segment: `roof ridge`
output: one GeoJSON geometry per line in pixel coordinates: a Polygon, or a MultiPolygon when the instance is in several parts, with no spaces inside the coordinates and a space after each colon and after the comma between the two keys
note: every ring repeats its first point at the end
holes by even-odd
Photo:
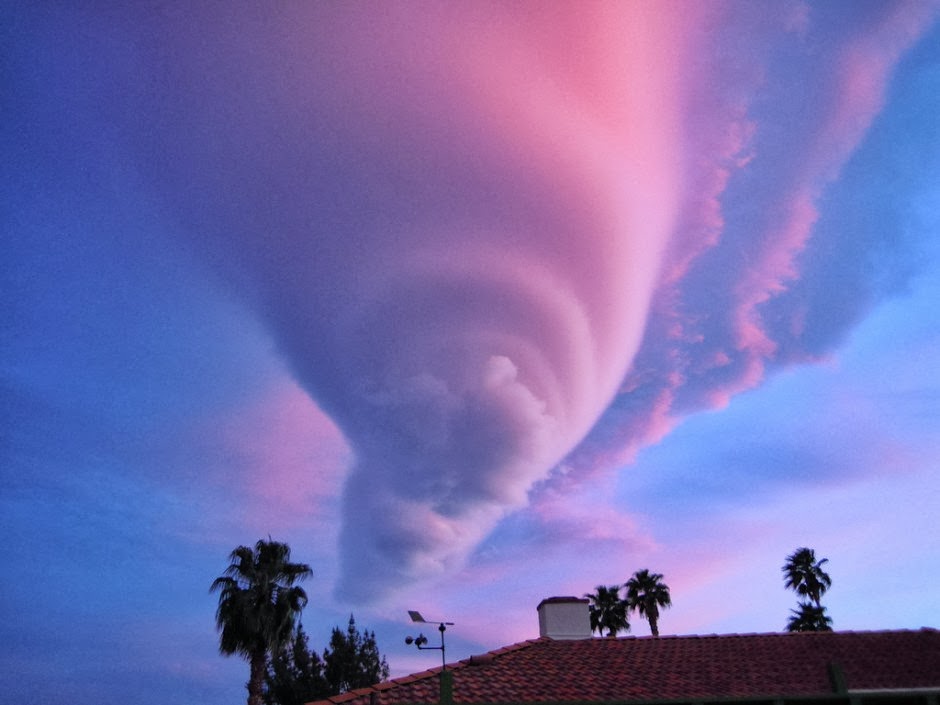
{"type": "Polygon", "coordinates": [[[614,639],[607,637],[591,637],[591,639],[617,641],[664,640],[687,639],[707,639],[718,638],[723,639],[765,637],[811,637],[823,637],[827,635],[878,634],[926,633],[937,632],[939,628],[922,626],[917,628],[883,629],[872,629],[793,632],[783,631],[711,633],[693,634],[667,634],[656,637],[649,635],[631,635],[619,636],[614,639]]]}
{"type": "Polygon", "coordinates": [[[478,667],[484,663],[489,663],[498,657],[524,649],[542,641],[551,641],[551,639],[539,637],[541,638],[525,640],[501,647],[478,654],[474,654],[453,664],[453,669],[472,667],[478,667]]]}

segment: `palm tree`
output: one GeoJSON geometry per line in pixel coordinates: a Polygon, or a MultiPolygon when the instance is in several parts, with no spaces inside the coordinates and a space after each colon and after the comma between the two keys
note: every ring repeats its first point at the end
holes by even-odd
{"type": "Polygon", "coordinates": [[[620,585],[609,586],[597,585],[595,593],[584,594],[590,601],[589,611],[592,632],[596,631],[601,635],[606,628],[608,637],[615,637],[618,631],[629,631],[627,602],[621,598],[619,593],[620,585]]]}
{"type": "Polygon", "coordinates": [[[650,624],[651,633],[655,637],[659,636],[658,626],[659,610],[671,606],[671,600],[668,586],[664,583],[662,574],[650,573],[646,568],[635,573],[625,585],[627,593],[627,602],[631,610],[637,610],[641,616],[645,616],[650,624]]]}
{"type": "Polygon", "coordinates": [[[210,592],[219,591],[219,603],[216,615],[217,628],[221,631],[220,652],[225,655],[240,654],[249,660],[248,705],[262,705],[263,689],[268,655],[276,653],[293,635],[295,620],[307,602],[306,592],[294,583],[312,575],[309,565],[290,562],[290,547],[285,543],[259,540],[254,547],[239,546],[230,555],[230,564],[223,575],[212,583],[210,592]]]}
{"type": "Polygon", "coordinates": [[[825,614],[825,607],[804,603],[799,603],[799,610],[791,610],[792,615],[789,619],[786,628],[788,632],[807,632],[832,631],[831,625],[832,621],[830,617],[825,614]]]}
{"type": "Polygon", "coordinates": [[[798,595],[809,598],[817,608],[821,607],[820,598],[831,585],[831,579],[821,566],[829,560],[825,559],[817,561],[813,550],[802,546],[788,556],[785,564],[782,568],[785,578],[785,584],[788,589],[794,589],[798,595]]]}

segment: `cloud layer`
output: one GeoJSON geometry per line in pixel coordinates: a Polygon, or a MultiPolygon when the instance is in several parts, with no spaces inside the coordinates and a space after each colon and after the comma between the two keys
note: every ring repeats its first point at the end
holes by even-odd
{"type": "Polygon", "coordinates": [[[457,565],[503,516],[525,504],[528,491],[582,438],[611,399],[639,344],[664,249],[673,229],[680,178],[677,151],[677,57],[672,55],[677,13],[601,6],[588,13],[572,7],[544,19],[518,10],[419,10],[395,4],[382,16],[362,17],[351,9],[291,8],[260,23],[251,10],[194,18],[153,17],[161,29],[135,58],[153,80],[134,92],[135,114],[149,115],[145,129],[133,135],[147,182],[170,205],[195,249],[222,275],[246,293],[302,384],[339,426],[357,457],[346,488],[342,550],[347,564],[340,592],[354,598],[457,565]]]}
{"type": "MultiPolygon", "coordinates": [[[[340,594],[355,600],[457,567],[502,518],[527,504],[529,492],[594,429],[565,467],[568,479],[622,462],[691,411],[725,404],[731,396],[760,382],[770,369],[825,353],[809,339],[806,322],[823,305],[825,292],[800,288],[801,262],[819,218],[818,203],[878,112],[891,68],[926,25],[929,7],[901,6],[868,11],[821,44],[813,28],[825,19],[801,5],[749,8],[729,17],[722,7],[604,5],[533,13],[530,8],[414,8],[397,4],[366,18],[350,7],[291,7],[261,18],[254,9],[182,17],[154,16],[155,31],[135,58],[151,82],[134,91],[134,114],[149,116],[132,138],[146,168],[142,176],[175,213],[191,246],[249,299],[298,379],[339,426],[356,458],[344,490],[340,594]]],[[[853,322],[849,311],[825,325],[830,339],[853,322]]]]}
{"type": "MultiPolygon", "coordinates": [[[[925,3],[874,4],[852,13],[797,3],[752,4],[616,3],[494,7],[390,4],[371,14],[352,6],[292,5],[216,9],[118,8],[92,16],[74,11],[78,37],[45,36],[84,69],[69,79],[54,72],[40,77],[73,111],[76,137],[132,156],[126,175],[172,226],[175,247],[194,256],[270,335],[291,374],[342,433],[354,457],[343,491],[338,594],[353,601],[374,597],[425,576],[456,571],[500,521],[527,506],[564,524],[563,489],[616,468],[694,411],[721,406],[777,368],[823,357],[867,306],[869,280],[847,255],[852,243],[821,221],[820,205],[879,112],[892,70],[928,26],[935,8],[925,3]],[[839,277],[843,306],[833,311],[829,289],[813,274],[821,261],[839,277]]],[[[298,485],[295,457],[283,469],[250,486],[298,485]]]]}

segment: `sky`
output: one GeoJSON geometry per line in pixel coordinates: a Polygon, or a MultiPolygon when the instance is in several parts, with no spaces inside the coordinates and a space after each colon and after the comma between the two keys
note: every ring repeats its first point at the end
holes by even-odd
{"type": "MultiPolygon", "coordinates": [[[[914,2],[319,3],[9,2],[0,8],[3,127],[0,388],[0,688],[12,701],[85,705],[239,702],[245,695],[246,663],[219,655],[210,582],[224,571],[233,547],[272,537],[313,568],[303,626],[319,649],[350,614],[376,637],[396,676],[433,667],[439,655],[405,646],[409,609],[456,624],[447,631],[448,661],[538,636],[536,606],[545,597],[582,594],[646,568],[663,574],[674,600],[659,622],[663,635],[782,631],[797,597],[784,589],[780,568],[787,554],[804,545],[826,558],[833,585],[823,600],[837,630],[940,627],[940,167],[940,3],[914,2]]],[[[633,616],[631,635],[649,635],[647,623],[633,616]]]]}

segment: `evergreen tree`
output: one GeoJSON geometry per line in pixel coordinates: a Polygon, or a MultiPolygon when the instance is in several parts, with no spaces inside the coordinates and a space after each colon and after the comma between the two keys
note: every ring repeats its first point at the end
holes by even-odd
{"type": "Polygon", "coordinates": [[[303,629],[302,625],[298,625],[294,638],[271,658],[266,675],[264,699],[266,705],[300,705],[336,694],[331,693],[323,673],[323,663],[316,651],[309,648],[308,638],[303,629]]]}
{"type": "Polygon", "coordinates": [[[361,634],[357,629],[353,615],[351,613],[346,633],[342,632],[337,626],[333,629],[329,645],[323,652],[324,674],[331,694],[339,694],[358,688],[373,685],[388,678],[389,669],[384,657],[380,655],[376,642],[374,632],[365,631],[361,634]]]}

